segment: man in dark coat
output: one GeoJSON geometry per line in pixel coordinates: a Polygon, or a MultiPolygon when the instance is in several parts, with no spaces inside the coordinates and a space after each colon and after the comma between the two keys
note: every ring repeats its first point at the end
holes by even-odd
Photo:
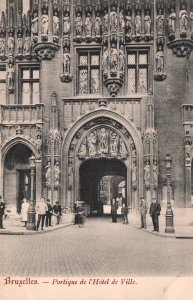
{"type": "Polygon", "coordinates": [[[117,223],[117,216],[118,202],[114,199],[113,198],[111,208],[112,222],[117,223]]]}
{"type": "Polygon", "coordinates": [[[50,203],[50,201],[51,200],[47,199],[47,203],[48,209],[46,212],[46,227],[51,226],[51,222],[52,214],[53,209],[50,203]]]}
{"type": "Polygon", "coordinates": [[[60,221],[60,218],[62,214],[61,212],[62,212],[61,206],[60,206],[58,201],[56,201],[56,203],[53,207],[53,211],[56,217],[57,217],[57,221],[56,225],[58,225],[60,221]]]}
{"type": "Polygon", "coordinates": [[[161,208],[160,204],[157,202],[155,198],[153,198],[150,207],[149,213],[152,218],[153,225],[154,229],[153,231],[155,231],[159,232],[159,219],[158,219],[160,214],[161,208]]]}
{"type": "Polygon", "coordinates": [[[0,229],[5,229],[3,226],[3,217],[5,209],[5,205],[3,201],[2,200],[1,195],[0,197],[0,229]]]}
{"type": "Polygon", "coordinates": [[[141,219],[141,228],[147,229],[145,228],[147,228],[146,221],[146,216],[148,209],[148,207],[146,201],[145,202],[144,197],[141,197],[141,200],[139,208],[140,209],[141,219]]]}

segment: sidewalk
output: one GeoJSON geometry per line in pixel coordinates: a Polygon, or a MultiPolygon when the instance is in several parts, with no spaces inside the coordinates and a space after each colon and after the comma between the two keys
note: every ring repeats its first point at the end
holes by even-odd
{"type": "MultiPolygon", "coordinates": [[[[158,232],[154,232],[153,229],[152,220],[148,213],[147,216],[147,229],[140,229],[151,234],[167,238],[170,238],[193,239],[193,209],[191,208],[175,208],[173,209],[174,219],[173,217],[174,223],[174,228],[175,232],[173,233],[165,233],[165,222],[166,224],[165,217],[166,209],[162,208],[161,214],[159,218],[159,234],[158,232]]],[[[141,224],[140,216],[139,212],[133,211],[135,212],[130,213],[129,216],[129,223],[135,227],[140,228],[141,224]]]]}
{"type": "Polygon", "coordinates": [[[12,217],[3,220],[3,225],[5,229],[0,229],[0,234],[11,235],[30,235],[47,233],[51,231],[57,230],[71,225],[74,224],[74,214],[64,214],[61,219],[61,220],[60,224],[56,225],[56,218],[52,217],[52,226],[47,226],[49,227],[44,226],[44,230],[41,230],[41,226],[38,231],[32,230],[27,230],[25,226],[24,228],[24,223],[21,222],[21,219],[19,215],[17,216],[12,217]]]}

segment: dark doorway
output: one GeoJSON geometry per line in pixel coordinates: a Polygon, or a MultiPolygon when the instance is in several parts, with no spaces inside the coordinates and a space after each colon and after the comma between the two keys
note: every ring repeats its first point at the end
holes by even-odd
{"type": "Polygon", "coordinates": [[[21,211],[21,207],[23,199],[25,198],[29,200],[30,198],[30,170],[18,170],[18,180],[19,178],[18,185],[18,189],[17,206],[17,212],[20,213],[21,211]]]}
{"type": "MultiPolygon", "coordinates": [[[[89,160],[83,163],[80,168],[79,173],[80,171],[80,197],[81,201],[85,201],[89,208],[90,212],[96,212],[101,211],[101,204],[106,205],[106,204],[110,206],[110,203],[105,203],[105,198],[103,198],[101,189],[106,188],[105,186],[101,187],[104,182],[104,179],[108,179],[108,181],[111,186],[111,190],[115,190],[112,188],[116,181],[117,188],[117,192],[110,196],[115,197],[119,197],[118,183],[122,181],[127,182],[127,169],[123,162],[115,159],[109,160],[111,159],[100,159],[98,160],[89,160]]],[[[125,194],[125,202],[127,202],[125,194]]]]}

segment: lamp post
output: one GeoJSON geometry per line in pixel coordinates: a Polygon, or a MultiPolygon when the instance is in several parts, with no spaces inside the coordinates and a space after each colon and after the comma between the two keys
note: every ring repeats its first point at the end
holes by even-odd
{"type": "Polygon", "coordinates": [[[173,213],[171,205],[170,193],[171,179],[171,171],[172,159],[170,155],[171,154],[166,154],[165,163],[166,170],[167,186],[167,202],[166,217],[166,222],[165,233],[174,233],[173,217],[173,213]]]}
{"type": "Polygon", "coordinates": [[[35,228],[35,219],[36,213],[35,209],[34,196],[34,188],[35,170],[36,167],[35,162],[35,157],[32,155],[29,159],[29,163],[31,171],[30,174],[31,183],[30,196],[30,205],[28,211],[28,219],[26,229],[29,230],[34,230],[35,228]]]}

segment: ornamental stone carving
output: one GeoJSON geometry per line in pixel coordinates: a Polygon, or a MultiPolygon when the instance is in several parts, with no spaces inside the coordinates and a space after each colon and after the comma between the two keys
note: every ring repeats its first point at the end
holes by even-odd
{"type": "Polygon", "coordinates": [[[43,43],[44,42],[35,44],[34,49],[35,53],[36,51],[37,57],[41,60],[48,60],[52,59],[55,55],[55,52],[59,50],[59,46],[53,43],[49,42],[43,43]]]}

